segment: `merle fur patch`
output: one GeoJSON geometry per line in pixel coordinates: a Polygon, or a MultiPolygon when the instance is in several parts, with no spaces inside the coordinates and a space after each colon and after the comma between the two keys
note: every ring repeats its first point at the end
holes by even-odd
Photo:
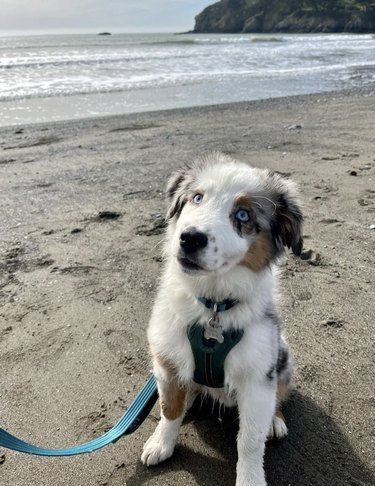
{"type": "Polygon", "coordinates": [[[285,192],[281,192],[274,194],[275,210],[270,222],[270,230],[274,246],[277,254],[279,254],[283,249],[285,247],[291,248],[293,252],[296,256],[300,256],[303,246],[302,229],[303,217],[299,206],[293,195],[289,192],[287,187],[285,187],[285,192]]]}
{"type": "Polygon", "coordinates": [[[279,376],[283,371],[285,371],[288,366],[289,358],[289,352],[287,348],[282,346],[279,349],[278,359],[277,360],[276,367],[276,371],[279,376]]]}
{"type": "Polygon", "coordinates": [[[189,174],[188,170],[182,169],[174,174],[169,180],[167,186],[166,192],[167,198],[169,205],[167,213],[166,219],[171,219],[175,216],[178,217],[187,201],[187,192],[188,188],[193,180],[191,174],[189,174]]]}

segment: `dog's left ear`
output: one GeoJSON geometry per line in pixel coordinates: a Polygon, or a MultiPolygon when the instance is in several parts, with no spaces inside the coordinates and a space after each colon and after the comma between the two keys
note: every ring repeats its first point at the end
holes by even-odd
{"type": "Polygon", "coordinates": [[[296,185],[291,181],[276,174],[272,174],[272,199],[275,205],[273,214],[271,217],[270,228],[272,237],[277,253],[281,253],[284,247],[291,248],[293,252],[296,256],[300,256],[302,251],[303,245],[302,229],[303,217],[298,198],[298,193],[296,185]]]}

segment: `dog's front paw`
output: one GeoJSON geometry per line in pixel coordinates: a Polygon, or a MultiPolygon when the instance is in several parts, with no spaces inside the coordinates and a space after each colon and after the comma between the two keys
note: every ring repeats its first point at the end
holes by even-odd
{"type": "Polygon", "coordinates": [[[145,444],[143,450],[141,458],[142,463],[147,466],[151,466],[156,465],[172,456],[174,449],[174,443],[164,440],[157,431],[148,439],[148,440],[145,444]]]}
{"type": "Polygon", "coordinates": [[[264,477],[263,470],[260,474],[255,476],[251,474],[249,475],[245,475],[237,476],[236,482],[236,486],[267,486],[267,484],[264,477]]]}

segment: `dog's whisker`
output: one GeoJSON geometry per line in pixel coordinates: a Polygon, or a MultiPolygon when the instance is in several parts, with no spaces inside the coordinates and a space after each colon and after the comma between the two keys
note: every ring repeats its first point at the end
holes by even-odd
{"type": "Polygon", "coordinates": [[[151,251],[155,250],[156,248],[164,242],[164,239],[159,240],[152,248],[151,246],[151,251]]]}

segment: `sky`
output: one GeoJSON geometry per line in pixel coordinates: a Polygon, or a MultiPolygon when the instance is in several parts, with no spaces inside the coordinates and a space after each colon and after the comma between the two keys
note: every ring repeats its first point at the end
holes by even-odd
{"type": "Polygon", "coordinates": [[[215,2],[215,0],[63,0],[1,0],[0,27],[0,32],[11,31],[55,31],[106,31],[130,33],[141,32],[180,32],[190,30],[194,27],[194,17],[205,7],[215,2]]]}

